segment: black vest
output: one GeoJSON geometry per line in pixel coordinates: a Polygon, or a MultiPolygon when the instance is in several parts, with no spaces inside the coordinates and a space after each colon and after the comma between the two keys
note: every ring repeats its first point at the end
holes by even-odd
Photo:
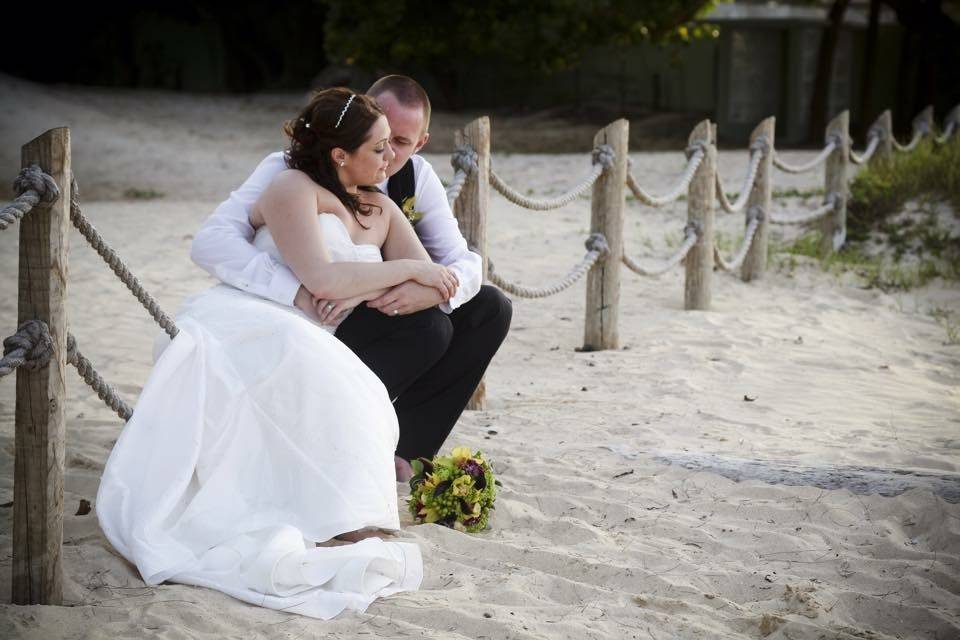
{"type": "Polygon", "coordinates": [[[402,210],[404,200],[411,197],[415,196],[415,188],[416,186],[412,156],[399,171],[389,178],[387,187],[388,195],[402,210]]]}

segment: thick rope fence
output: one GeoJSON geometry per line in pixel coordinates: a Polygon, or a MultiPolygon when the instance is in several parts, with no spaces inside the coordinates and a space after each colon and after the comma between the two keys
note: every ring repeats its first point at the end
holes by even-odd
{"type": "MultiPolygon", "coordinates": [[[[12,373],[20,367],[30,371],[36,371],[48,365],[54,351],[54,346],[47,324],[39,320],[28,320],[19,327],[17,332],[3,341],[3,356],[0,360],[0,378],[12,373]]],[[[73,334],[67,334],[67,355],[66,362],[76,367],[81,378],[97,393],[98,397],[124,421],[129,420],[133,412],[129,405],[120,398],[115,391],[99,374],[90,362],[79,350],[73,334]]]]}
{"type": "Polygon", "coordinates": [[[748,169],[736,199],[733,203],[729,201],[718,172],[716,172],[716,183],[717,197],[722,209],[729,213],[735,213],[741,211],[746,204],[755,181],[759,167],[767,148],[765,137],[761,136],[751,146],[751,153],[748,165],[748,169]]]}
{"type": "Polygon", "coordinates": [[[807,162],[800,165],[792,165],[779,158],[779,156],[775,154],[773,158],[773,162],[774,166],[785,173],[794,174],[802,174],[810,171],[818,167],[825,162],[828,157],[833,153],[839,143],[835,140],[830,140],[817,156],[807,162]]]}
{"type": "Polygon", "coordinates": [[[114,250],[109,245],[82,213],[78,199],[78,189],[75,181],[72,181],[70,215],[72,223],[109,267],[117,277],[129,290],[171,339],[175,338],[179,331],[171,318],[161,310],[159,304],[145,289],[114,250]]]}
{"type": "Polygon", "coordinates": [[[0,211],[0,232],[19,220],[39,203],[51,203],[59,198],[60,190],[53,178],[43,172],[39,165],[32,165],[23,169],[13,183],[14,192],[18,194],[14,200],[0,211]]]}
{"type": "MultiPolygon", "coordinates": [[[[949,112],[944,121],[943,132],[941,135],[933,137],[934,142],[939,145],[946,144],[960,127],[960,105],[957,105],[949,112]]],[[[932,127],[933,117],[932,109],[929,108],[929,115],[925,112],[920,115],[928,116],[929,126],[932,127]]]]}
{"type": "MultiPolygon", "coordinates": [[[[844,111],[828,124],[825,147],[809,162],[793,166],[779,159],[775,150],[773,117],[763,121],[751,135],[747,170],[734,201],[729,200],[716,167],[716,127],[709,121],[700,122],[690,135],[684,169],[675,184],[660,196],[641,186],[629,168],[627,121],[619,120],[602,129],[595,138],[589,174],[559,197],[539,198],[526,197],[490,169],[488,118],[473,121],[460,134],[451,162],[455,175],[446,192],[470,246],[482,255],[488,280],[514,296],[536,299],[558,294],[587,278],[583,350],[618,349],[620,265],[643,277],[657,277],[685,265],[685,309],[709,309],[712,270],[739,271],[745,282],[761,276],[766,260],[767,224],[796,225],[819,221],[824,234],[823,255],[841,248],[846,238],[845,214],[848,167],[889,157],[893,150],[909,152],[926,136],[939,145],[947,143],[960,125],[960,105],[947,116],[941,136],[934,135],[932,107],[924,110],[914,121],[911,142],[901,146],[893,137],[889,110],[871,127],[864,153],[856,154],[850,147],[848,114],[844,111]],[[591,232],[585,243],[586,253],[558,282],[537,288],[510,280],[496,271],[485,250],[489,187],[519,207],[545,212],[562,207],[591,192],[591,232]],[[686,195],[687,217],[682,242],[672,255],[654,263],[624,253],[623,226],[625,195],[628,190],[645,206],[662,207],[686,195]],[[771,176],[773,167],[794,174],[812,170],[824,163],[825,195],[822,205],[812,211],[771,215],[771,176]],[[744,235],[735,254],[727,261],[713,237],[715,204],[728,213],[745,212],[744,235]]],[[[46,455],[55,439],[63,437],[65,392],[61,366],[72,365],[97,396],[124,421],[134,412],[79,350],[75,338],[67,331],[64,313],[67,249],[64,230],[70,222],[171,339],[179,334],[175,324],[81,211],[78,188],[70,172],[70,142],[68,129],[53,129],[23,147],[24,167],[14,182],[15,199],[0,210],[0,232],[20,224],[20,250],[31,257],[22,261],[19,295],[21,318],[17,331],[3,341],[0,379],[17,371],[16,429],[19,455],[29,455],[32,459],[17,465],[17,479],[29,504],[15,501],[14,527],[24,527],[25,534],[15,539],[13,554],[13,601],[19,604],[63,602],[59,542],[62,538],[62,455],[52,469],[46,455]]]]}
{"type": "Polygon", "coordinates": [[[733,272],[740,269],[747,254],[751,247],[757,231],[763,219],[763,212],[756,206],[751,213],[751,218],[746,230],[740,247],[733,258],[728,261],[724,259],[720,247],[714,244],[714,255],[716,263],[720,269],[729,272],[733,272]]]}
{"type": "Polygon", "coordinates": [[[914,150],[918,145],[920,141],[924,136],[923,132],[919,131],[915,131],[911,140],[906,144],[901,144],[895,139],[893,139],[893,146],[897,151],[906,152],[914,150]]]}
{"type": "MultiPolygon", "coordinates": [[[[677,200],[686,195],[690,184],[705,155],[705,148],[702,143],[686,150],[688,160],[681,177],[676,184],[663,195],[657,196],[650,193],[640,186],[631,171],[627,173],[627,186],[636,199],[648,206],[655,207],[662,207],[677,200]]],[[[629,160],[628,167],[632,164],[629,160]]]]}
{"type": "Polygon", "coordinates": [[[789,215],[775,214],[771,215],[771,223],[783,225],[804,225],[819,219],[836,210],[843,197],[838,194],[826,194],[823,204],[816,209],[789,215]]]}
{"type": "Polygon", "coordinates": [[[592,168],[589,174],[580,182],[563,194],[554,198],[540,199],[532,198],[524,195],[501,179],[491,168],[490,173],[490,184],[499,193],[512,203],[523,208],[538,211],[546,211],[560,208],[570,203],[584,195],[588,192],[605,169],[609,168],[613,161],[613,150],[607,145],[594,149],[592,155],[592,168]]]}
{"type": "Polygon", "coordinates": [[[450,186],[446,187],[446,193],[449,205],[452,207],[459,197],[468,176],[477,169],[477,152],[468,146],[461,146],[456,149],[451,158],[451,164],[456,172],[450,186]]]}
{"type": "MultiPolygon", "coordinates": [[[[70,202],[70,220],[91,246],[170,337],[174,339],[179,331],[172,319],[163,312],[156,301],[144,288],[115,251],[83,215],[79,203],[79,189],[75,180],[71,179],[70,202]]],[[[0,361],[0,378],[10,374],[21,366],[32,372],[48,365],[53,349],[53,343],[46,323],[38,320],[28,320],[21,325],[15,334],[5,339],[3,357],[0,361]]],[[[68,347],[67,363],[75,366],[81,377],[113,411],[126,421],[132,416],[132,410],[100,375],[89,360],[78,350],[74,336],[67,333],[68,347]]],[[[60,191],[54,180],[34,165],[24,169],[14,183],[15,192],[21,192],[16,201],[32,203],[22,208],[21,218],[32,210],[39,201],[52,202],[59,197],[60,191]],[[54,193],[53,198],[43,198],[38,191],[38,187],[45,193],[54,193]],[[23,193],[30,194],[28,198],[23,198],[23,193]]]]}
{"type": "Polygon", "coordinates": [[[585,242],[587,253],[568,273],[565,277],[555,284],[550,286],[535,288],[513,283],[504,279],[495,271],[492,260],[488,260],[488,267],[487,276],[492,283],[508,293],[525,298],[542,298],[552,296],[569,288],[583,277],[592,268],[599,258],[610,252],[604,237],[600,234],[591,234],[585,242]]]}
{"type": "Polygon", "coordinates": [[[862,154],[859,155],[851,149],[850,152],[850,160],[857,165],[862,165],[868,163],[870,159],[879,147],[882,134],[878,131],[871,131],[868,135],[868,143],[867,147],[862,154]]]}
{"type": "Polygon", "coordinates": [[[683,241],[676,251],[659,265],[646,267],[641,265],[639,261],[626,254],[621,259],[628,269],[641,276],[650,277],[656,277],[664,274],[671,270],[681,263],[699,239],[698,225],[694,223],[688,223],[684,229],[684,237],[683,241]]]}
{"type": "MultiPolygon", "coordinates": [[[[491,260],[487,260],[487,279],[511,295],[526,298],[541,298],[555,295],[568,289],[597,265],[610,259],[614,252],[627,269],[642,277],[658,277],[683,264],[699,244],[708,247],[699,253],[700,287],[709,287],[709,272],[714,268],[729,272],[740,270],[747,281],[760,275],[767,251],[767,225],[805,225],[820,221],[825,237],[824,252],[839,250],[845,242],[846,186],[849,165],[865,165],[878,157],[888,157],[892,149],[916,149],[920,140],[932,133],[932,111],[928,108],[914,119],[911,143],[899,146],[893,136],[890,114],[885,111],[869,129],[866,146],[862,153],[855,152],[850,145],[848,114],[844,112],[828,124],[823,148],[811,159],[801,164],[791,164],[780,158],[773,144],[773,120],[764,121],[751,138],[747,168],[735,196],[728,195],[715,163],[705,170],[707,156],[715,157],[715,140],[692,136],[685,153],[687,160],[678,180],[662,194],[655,194],[641,185],[632,171],[632,163],[628,157],[618,157],[611,144],[600,144],[592,151],[592,170],[583,180],[559,196],[547,198],[536,198],[524,195],[488,167],[486,175],[491,188],[513,204],[530,210],[543,211],[558,209],[584,196],[592,188],[597,199],[597,185],[622,169],[624,187],[643,205],[658,208],[688,197],[688,222],[683,231],[683,240],[673,254],[663,259],[633,257],[622,250],[623,239],[606,237],[596,229],[588,243],[602,239],[607,247],[602,253],[591,249],[563,278],[548,286],[532,286],[514,281],[495,269],[491,260]],[[794,175],[809,172],[824,166],[826,193],[820,206],[808,211],[776,213],[771,210],[771,167],[794,175]],[[715,205],[727,213],[745,212],[744,234],[734,255],[727,261],[713,238],[712,210],[715,205]],[[701,184],[695,189],[694,182],[709,180],[711,194],[704,193],[701,184]],[[695,210],[710,209],[709,223],[695,210]]],[[[478,171],[478,155],[470,145],[461,145],[450,158],[456,174],[447,192],[451,204],[456,203],[468,181],[478,171]]],[[[944,124],[944,133],[935,140],[944,143],[958,127],[959,107],[951,112],[944,124]]],[[[473,210],[485,211],[488,203],[474,203],[473,210]]]]}
{"type": "Polygon", "coordinates": [[[955,120],[951,120],[947,125],[942,135],[936,137],[935,140],[938,144],[944,144],[948,141],[955,131],[957,127],[957,123],[955,120]]]}

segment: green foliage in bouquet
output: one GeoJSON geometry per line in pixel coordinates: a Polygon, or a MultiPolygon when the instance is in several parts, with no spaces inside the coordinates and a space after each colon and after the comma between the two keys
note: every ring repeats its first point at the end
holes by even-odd
{"type": "Polygon", "coordinates": [[[425,523],[436,523],[462,531],[474,533],[486,529],[496,495],[495,480],[490,466],[480,451],[472,452],[467,447],[456,447],[450,457],[438,456],[431,461],[421,458],[412,462],[414,474],[410,481],[411,493],[408,503],[409,510],[417,521],[425,523]]]}

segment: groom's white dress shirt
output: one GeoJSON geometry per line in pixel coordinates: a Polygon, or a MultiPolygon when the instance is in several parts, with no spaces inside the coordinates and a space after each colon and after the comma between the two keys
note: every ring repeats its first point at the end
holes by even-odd
{"type": "MultiPolygon", "coordinates": [[[[291,307],[301,283],[290,269],[253,245],[255,230],[249,222],[249,215],[253,205],[275,176],[287,168],[282,151],[267,156],[244,183],[219,205],[198,230],[192,244],[191,257],[196,264],[223,282],[256,295],[291,307]]],[[[444,187],[429,162],[418,155],[413,155],[416,210],[424,214],[414,228],[431,259],[455,272],[459,282],[456,294],[447,302],[438,306],[447,314],[469,300],[478,292],[482,281],[482,261],[479,255],[469,250],[449,206],[444,187]]],[[[385,180],[379,187],[386,193],[387,184],[385,180]]]]}

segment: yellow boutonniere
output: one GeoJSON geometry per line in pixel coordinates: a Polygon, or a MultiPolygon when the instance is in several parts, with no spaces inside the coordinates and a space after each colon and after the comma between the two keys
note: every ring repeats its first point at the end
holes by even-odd
{"type": "Polygon", "coordinates": [[[422,218],[423,212],[415,210],[416,202],[415,196],[411,196],[403,200],[402,205],[402,212],[411,224],[414,225],[422,218]]]}

